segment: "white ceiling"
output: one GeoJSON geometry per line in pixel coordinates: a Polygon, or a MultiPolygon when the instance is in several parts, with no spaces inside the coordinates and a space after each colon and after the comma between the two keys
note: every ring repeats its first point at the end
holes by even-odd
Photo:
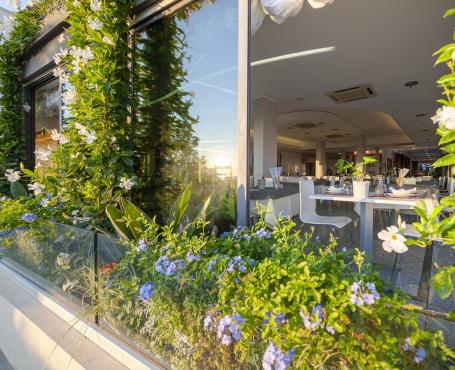
{"type": "Polygon", "coordinates": [[[280,114],[278,132],[281,142],[296,140],[313,143],[327,135],[341,132],[346,135],[329,145],[343,147],[353,143],[350,137],[360,133],[367,133],[369,146],[384,144],[389,146],[414,143],[417,148],[437,146],[437,137],[434,133],[435,129],[430,119],[437,107],[436,99],[440,98],[440,90],[434,85],[438,77],[445,73],[444,67],[433,68],[434,58],[432,54],[445,43],[451,42],[453,19],[442,19],[445,10],[453,6],[453,0],[336,0],[333,4],[321,9],[313,9],[306,3],[300,14],[279,25],[267,18],[253,39],[253,61],[296,52],[332,46],[336,48],[334,52],[299,58],[253,67],[253,97],[266,97],[277,101],[280,114]],[[325,93],[365,83],[371,83],[379,96],[368,99],[340,104],[333,102],[325,93]],[[288,129],[293,123],[323,120],[326,124],[324,130],[317,128],[312,131],[297,129],[288,129]],[[403,84],[414,79],[420,82],[416,87],[410,89],[403,84]],[[426,117],[415,117],[423,113],[426,117]]]}

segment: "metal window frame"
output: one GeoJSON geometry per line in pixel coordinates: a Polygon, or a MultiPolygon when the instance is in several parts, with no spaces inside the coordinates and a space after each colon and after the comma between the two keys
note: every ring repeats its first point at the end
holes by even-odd
{"type": "MultiPolygon", "coordinates": [[[[27,159],[29,166],[35,168],[36,164],[35,155],[35,150],[36,146],[35,139],[35,129],[36,125],[35,118],[35,91],[39,88],[55,80],[59,79],[52,74],[56,64],[53,62],[45,66],[35,75],[33,79],[29,79],[25,85],[23,85],[23,90],[24,102],[30,103],[31,111],[25,115],[24,119],[25,135],[25,143],[27,159]]],[[[60,108],[59,117],[59,125],[62,126],[62,111],[60,108]]],[[[62,83],[59,81],[60,90],[62,91],[62,83]]]]}
{"type": "MultiPolygon", "coordinates": [[[[242,225],[249,225],[250,201],[250,189],[249,184],[250,162],[250,151],[251,79],[251,0],[238,0],[238,58],[237,107],[237,149],[238,153],[237,174],[237,187],[236,191],[237,201],[237,224],[242,225]]],[[[150,2],[146,1],[140,6],[131,26],[130,46],[135,46],[135,35],[151,24],[164,17],[169,16],[191,4],[200,0],[162,0],[157,2],[155,1],[150,2]]],[[[134,127],[135,121],[135,115],[134,98],[132,100],[132,110],[131,123],[134,127]]],[[[134,94],[134,78],[132,81],[132,94],[134,94]]],[[[131,69],[134,77],[134,63],[132,63],[131,69]]]]}

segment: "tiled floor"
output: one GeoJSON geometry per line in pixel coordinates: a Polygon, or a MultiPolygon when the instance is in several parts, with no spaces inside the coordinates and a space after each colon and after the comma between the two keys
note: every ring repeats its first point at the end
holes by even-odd
{"type": "Polygon", "coordinates": [[[0,370],[14,370],[14,369],[10,364],[3,354],[4,353],[0,352],[0,370]]]}
{"type": "MultiPolygon", "coordinates": [[[[424,249],[417,246],[410,246],[408,252],[398,255],[384,251],[381,243],[376,236],[378,232],[386,227],[397,223],[393,221],[392,213],[385,210],[374,210],[374,241],[373,260],[380,270],[381,276],[385,281],[392,281],[394,269],[396,278],[394,285],[415,298],[421,298],[425,296],[425,290],[421,283],[423,273],[434,275],[438,266],[450,265],[455,262],[455,250],[447,246],[434,245],[432,255],[424,249]],[[424,258],[427,252],[428,266],[424,269],[424,258]],[[419,285],[422,290],[419,292],[419,285]]],[[[321,215],[341,215],[350,217],[354,220],[351,225],[341,230],[335,230],[335,234],[338,239],[340,247],[352,248],[359,245],[359,228],[358,215],[354,212],[352,204],[348,203],[319,201],[316,211],[321,215]]],[[[453,296],[448,299],[442,300],[431,288],[429,292],[428,307],[426,301],[415,299],[415,303],[434,311],[447,313],[455,309],[455,300],[453,296]]],[[[446,339],[451,345],[455,346],[455,323],[439,319],[425,317],[425,326],[442,330],[446,339]]],[[[318,226],[316,231],[323,241],[329,239],[330,228],[326,226],[318,226]]],[[[409,223],[416,221],[416,216],[402,213],[401,217],[409,223]]],[[[306,231],[310,230],[310,225],[303,225],[301,230],[306,231]]],[[[300,223],[297,217],[296,222],[300,223]]]]}

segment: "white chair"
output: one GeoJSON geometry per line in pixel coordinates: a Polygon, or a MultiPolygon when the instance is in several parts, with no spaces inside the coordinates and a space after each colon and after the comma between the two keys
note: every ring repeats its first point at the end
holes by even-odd
{"type": "Polygon", "coordinates": [[[404,184],[407,185],[416,185],[416,178],[412,177],[410,178],[405,178],[404,180],[404,184]]]}
{"type": "Polygon", "coordinates": [[[352,222],[351,218],[343,216],[321,216],[316,213],[316,200],[308,198],[315,193],[314,182],[311,180],[302,180],[299,182],[300,192],[300,220],[304,223],[318,225],[327,225],[336,227],[340,229],[352,222]]]}

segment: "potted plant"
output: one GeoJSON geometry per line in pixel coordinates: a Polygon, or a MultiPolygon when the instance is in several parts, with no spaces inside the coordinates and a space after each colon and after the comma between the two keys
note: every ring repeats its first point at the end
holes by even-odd
{"type": "Polygon", "coordinates": [[[364,156],[361,162],[353,163],[355,162],[349,162],[345,160],[340,158],[336,163],[336,167],[339,172],[344,173],[351,171],[351,175],[353,178],[353,193],[354,197],[359,198],[363,198],[368,197],[369,191],[370,181],[365,181],[365,169],[368,164],[372,164],[376,162],[376,158],[369,156],[364,156]]]}

